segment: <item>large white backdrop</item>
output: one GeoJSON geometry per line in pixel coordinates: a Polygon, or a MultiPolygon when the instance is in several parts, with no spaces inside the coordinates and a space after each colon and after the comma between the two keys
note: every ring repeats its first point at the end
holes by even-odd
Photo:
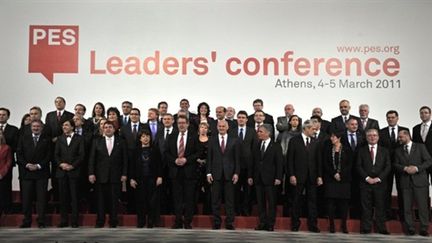
{"type": "Polygon", "coordinates": [[[323,107],[325,120],[338,115],[338,102],[342,99],[350,99],[353,114],[358,114],[358,104],[367,103],[371,108],[370,116],[379,120],[382,127],[385,123],[385,112],[391,109],[399,110],[401,125],[412,127],[419,122],[418,108],[423,105],[431,105],[429,93],[432,89],[430,78],[432,47],[432,1],[411,0],[377,1],[373,0],[293,1],[216,1],[212,0],[156,1],[50,1],[24,0],[14,1],[0,0],[0,27],[1,31],[0,60],[1,85],[0,106],[8,107],[12,112],[10,123],[18,125],[22,116],[33,105],[41,106],[44,114],[54,109],[54,98],[61,95],[67,99],[67,110],[73,110],[74,103],[86,104],[89,116],[94,102],[101,101],[107,106],[119,106],[123,100],[129,100],[144,112],[162,100],[169,102],[169,112],[176,113],[180,98],[189,98],[193,111],[199,103],[205,101],[209,103],[214,116],[214,107],[218,105],[230,106],[252,112],[252,101],[256,98],[264,99],[264,110],[276,117],[282,115],[284,104],[293,103],[297,114],[304,118],[309,117],[313,107],[323,107]],[[53,83],[49,82],[41,73],[29,72],[29,52],[32,47],[30,26],[41,25],[79,26],[78,73],[54,73],[53,83]],[[130,57],[135,57],[142,63],[145,58],[154,56],[157,50],[160,54],[160,72],[156,74],[128,74],[124,69],[118,74],[97,74],[94,70],[107,70],[107,60],[113,56],[125,62],[130,57]],[[164,73],[162,63],[168,56],[179,60],[179,71],[174,74],[164,73]],[[350,88],[340,84],[339,79],[355,82],[371,82],[372,88],[350,88]],[[275,75],[273,65],[264,73],[263,59],[272,57],[279,61],[279,72],[275,75]],[[194,60],[204,58],[209,61],[204,68],[195,66],[192,60],[183,71],[182,58],[190,58],[194,60]],[[345,58],[351,59],[356,58],[361,64],[360,70],[353,64],[349,73],[345,64],[345,58]],[[286,52],[292,52],[286,74],[281,60],[286,52]],[[309,73],[305,73],[305,61],[311,61],[309,73]],[[246,68],[235,61],[250,62],[246,68]],[[283,80],[291,82],[289,87],[282,87],[283,80]],[[323,59],[322,63],[315,66],[314,59],[323,59]],[[240,75],[227,71],[227,62],[231,71],[240,71],[240,75]],[[92,50],[94,54],[94,66],[90,65],[92,50]],[[255,73],[254,68],[258,61],[261,68],[255,73]],[[335,88],[331,87],[330,79],[335,79],[335,88]],[[297,71],[293,65],[299,58],[297,71]],[[296,80],[301,87],[293,87],[296,80]],[[333,63],[326,62],[333,57],[333,63]],[[212,51],[216,58],[212,61],[212,51]],[[338,59],[342,66],[337,67],[338,59]]]}

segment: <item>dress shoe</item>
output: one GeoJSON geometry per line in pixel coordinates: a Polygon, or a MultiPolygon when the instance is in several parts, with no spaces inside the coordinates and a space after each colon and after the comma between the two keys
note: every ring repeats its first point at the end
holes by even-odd
{"type": "Polygon", "coordinates": [[[331,233],[335,233],[335,226],[334,225],[330,225],[329,228],[329,232],[331,233]]]}
{"type": "Polygon", "coordinates": [[[313,227],[309,227],[309,231],[315,233],[320,233],[320,229],[318,227],[314,226],[313,227]]]}
{"type": "Polygon", "coordinates": [[[95,226],[95,228],[103,228],[104,226],[105,225],[101,223],[97,223],[95,226]]]}
{"type": "Polygon", "coordinates": [[[360,234],[369,234],[372,232],[370,230],[366,230],[362,229],[361,231],[360,229],[360,234]]]}
{"type": "Polygon", "coordinates": [[[24,223],[20,225],[20,228],[30,228],[31,227],[31,223],[24,223]]]}
{"type": "Polygon", "coordinates": [[[214,225],[213,225],[212,229],[214,230],[218,230],[222,227],[218,224],[214,225]]]}
{"type": "Polygon", "coordinates": [[[235,230],[235,227],[231,224],[229,224],[225,226],[225,229],[228,230],[235,230]]]}
{"type": "Polygon", "coordinates": [[[118,225],[116,223],[112,223],[112,225],[111,223],[109,227],[112,228],[117,228],[118,225]]]}
{"type": "Polygon", "coordinates": [[[192,229],[192,228],[191,224],[185,224],[184,227],[184,229],[192,229]]]}
{"type": "Polygon", "coordinates": [[[170,228],[175,229],[182,229],[183,227],[183,225],[181,224],[176,223],[170,228]]]}
{"type": "Polygon", "coordinates": [[[143,228],[146,226],[143,224],[139,223],[139,225],[138,223],[136,227],[139,228],[143,228]]]}
{"type": "Polygon", "coordinates": [[[64,228],[69,226],[68,223],[64,222],[60,223],[57,227],[60,228],[64,228]]]}
{"type": "Polygon", "coordinates": [[[342,225],[341,229],[342,233],[346,234],[350,233],[349,232],[346,226],[344,228],[342,225]]]}
{"type": "Polygon", "coordinates": [[[46,228],[46,225],[43,223],[39,223],[38,226],[40,229],[45,228],[46,228]]]}
{"type": "Polygon", "coordinates": [[[149,223],[147,227],[148,228],[153,228],[154,226],[154,224],[153,223],[149,223]]]}
{"type": "Polygon", "coordinates": [[[390,235],[390,233],[386,230],[381,230],[377,233],[385,235],[390,235]]]}
{"type": "Polygon", "coordinates": [[[72,223],[71,226],[73,228],[79,228],[79,224],[77,223],[72,223]]]}
{"type": "Polygon", "coordinates": [[[291,228],[291,231],[294,232],[298,232],[299,231],[299,227],[297,226],[295,226],[291,228]]]}
{"type": "Polygon", "coordinates": [[[427,231],[423,230],[422,229],[419,233],[420,236],[428,237],[429,235],[429,233],[427,231]]]}
{"type": "Polygon", "coordinates": [[[260,230],[266,230],[267,229],[266,225],[262,224],[259,224],[256,228],[255,226],[255,230],[259,231],[260,230]]]}
{"type": "Polygon", "coordinates": [[[274,231],[274,226],[269,226],[267,229],[267,231],[274,231]]]}
{"type": "Polygon", "coordinates": [[[407,235],[411,235],[409,236],[415,235],[415,230],[408,230],[407,233],[407,235]]]}

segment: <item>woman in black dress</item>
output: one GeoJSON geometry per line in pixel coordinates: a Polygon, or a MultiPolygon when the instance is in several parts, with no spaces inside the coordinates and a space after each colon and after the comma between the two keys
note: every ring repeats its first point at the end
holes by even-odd
{"type": "Polygon", "coordinates": [[[350,161],[347,157],[347,148],[344,148],[340,140],[341,138],[341,134],[331,134],[329,143],[325,146],[323,154],[325,196],[328,201],[329,229],[330,233],[335,233],[334,216],[335,218],[335,207],[339,208],[341,219],[341,229],[343,233],[348,233],[346,223],[349,206],[349,200],[351,196],[351,171],[352,165],[350,161]]]}
{"type": "Polygon", "coordinates": [[[198,168],[199,178],[197,196],[198,201],[202,203],[203,207],[202,214],[207,215],[211,213],[211,201],[210,186],[207,181],[206,170],[206,164],[207,154],[209,139],[209,124],[205,122],[200,122],[198,131],[199,137],[199,141],[198,146],[199,156],[197,160],[198,164],[199,164],[198,168]]]}
{"type": "Polygon", "coordinates": [[[158,148],[152,145],[151,136],[151,132],[148,130],[143,130],[138,133],[139,143],[136,152],[135,160],[131,162],[131,167],[130,174],[131,178],[130,183],[131,187],[135,189],[137,220],[137,227],[142,228],[145,226],[147,217],[148,229],[159,225],[160,217],[160,186],[162,183],[163,166],[162,166],[160,153],[158,148]]]}

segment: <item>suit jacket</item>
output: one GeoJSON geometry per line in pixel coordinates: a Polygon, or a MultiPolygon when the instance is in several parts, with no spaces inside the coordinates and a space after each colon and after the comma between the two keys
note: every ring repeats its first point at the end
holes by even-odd
{"type": "Polygon", "coordinates": [[[105,137],[97,137],[93,142],[92,148],[90,153],[89,162],[89,175],[96,175],[96,183],[121,183],[121,176],[127,176],[128,161],[126,144],[123,139],[118,136],[114,136],[114,142],[112,151],[110,156],[108,153],[105,137]]]}
{"type": "Polygon", "coordinates": [[[326,120],[322,120],[321,125],[321,131],[326,133],[329,134],[331,133],[331,122],[326,120]]]}
{"type": "MultiPolygon", "coordinates": [[[[159,134],[164,133],[164,125],[162,123],[158,122],[157,123],[156,122],[157,126],[155,137],[152,142],[155,143],[156,138],[159,134]]],[[[150,123],[148,122],[144,124],[144,129],[146,129],[150,131],[151,133],[150,123]]]]}
{"type": "Polygon", "coordinates": [[[426,137],[426,141],[423,141],[421,135],[421,129],[422,123],[421,123],[413,127],[412,136],[412,141],[416,143],[418,143],[425,144],[427,151],[428,149],[429,154],[432,154],[432,125],[430,126],[426,137]]]}
{"type": "Polygon", "coordinates": [[[387,178],[391,170],[391,164],[390,155],[387,149],[379,145],[375,145],[375,154],[376,152],[375,161],[374,165],[370,154],[369,147],[367,144],[360,148],[357,156],[356,167],[358,173],[360,177],[360,187],[362,188],[370,186],[365,180],[368,176],[373,178],[377,177],[381,180],[381,184],[387,184],[387,178]]]}
{"type": "Polygon", "coordinates": [[[68,146],[67,142],[67,138],[64,134],[59,136],[56,142],[54,156],[55,161],[57,166],[62,163],[66,163],[71,165],[75,168],[70,171],[65,171],[58,167],[57,168],[56,178],[70,177],[68,178],[78,178],[80,175],[80,167],[84,160],[85,156],[85,143],[84,138],[77,134],[74,134],[68,146]]]}
{"type": "Polygon", "coordinates": [[[253,163],[248,172],[248,178],[253,178],[255,182],[261,178],[262,183],[266,186],[270,186],[274,185],[275,178],[276,179],[282,180],[283,174],[283,159],[282,148],[280,144],[270,141],[270,142],[265,151],[263,156],[261,156],[261,142],[257,142],[254,147],[253,154],[253,163]]]}
{"type": "MultiPolygon", "coordinates": [[[[212,135],[213,134],[217,135],[218,133],[217,127],[218,121],[216,118],[215,120],[211,120],[209,124],[210,125],[210,129],[212,135]]],[[[228,124],[229,128],[228,129],[228,133],[231,133],[235,132],[237,128],[237,124],[231,120],[226,120],[228,124]]]]}
{"type": "MultiPolygon", "coordinates": [[[[131,123],[129,123],[121,127],[120,134],[120,136],[123,138],[126,143],[127,148],[130,152],[131,151],[135,150],[139,142],[139,138],[135,137],[132,131],[133,128],[132,127],[131,123]]],[[[150,132],[150,129],[143,123],[138,123],[137,132],[137,134],[142,130],[145,128],[148,128],[150,132]]]]}
{"type": "MultiPolygon", "coordinates": [[[[244,136],[243,140],[239,139],[240,147],[240,168],[243,169],[249,169],[252,163],[252,154],[254,146],[257,141],[257,136],[255,130],[249,127],[246,127],[246,129],[244,132],[244,136]]],[[[238,128],[232,132],[233,136],[238,136],[238,129],[240,128],[238,128]]]]}
{"type": "Polygon", "coordinates": [[[178,129],[174,127],[171,128],[171,132],[165,139],[165,133],[166,129],[164,127],[163,132],[162,132],[158,134],[155,140],[155,144],[154,142],[153,145],[159,148],[160,153],[161,157],[161,161],[164,167],[166,166],[165,159],[166,146],[168,139],[170,135],[177,132],[178,134],[178,129]]]}
{"type": "Polygon", "coordinates": [[[356,132],[356,136],[357,140],[356,146],[354,150],[352,150],[349,140],[351,140],[350,139],[348,134],[346,130],[342,137],[341,138],[341,142],[344,147],[348,149],[346,150],[347,156],[347,158],[352,161],[353,166],[354,165],[356,161],[358,152],[359,150],[365,143],[366,142],[363,134],[359,131],[356,132]]]}
{"type": "Polygon", "coordinates": [[[26,134],[21,137],[18,143],[17,150],[17,162],[20,168],[20,179],[41,179],[48,178],[50,170],[49,165],[50,158],[51,154],[51,141],[48,137],[40,136],[35,148],[31,132],[30,134],[26,134]],[[27,163],[34,164],[39,164],[41,167],[41,169],[35,171],[31,171],[26,168],[27,163]]]}
{"type": "MultiPolygon", "coordinates": [[[[396,139],[393,143],[391,140],[390,131],[389,133],[389,128],[388,126],[386,127],[381,129],[379,133],[379,145],[380,145],[388,149],[390,153],[392,163],[393,161],[394,163],[394,153],[395,149],[401,146],[401,145],[398,140],[398,135],[395,131],[395,137],[396,139]]],[[[405,127],[400,126],[396,126],[398,127],[398,131],[404,130],[409,131],[409,129],[405,127]]]]}
{"type": "Polygon", "coordinates": [[[180,132],[176,131],[173,131],[168,138],[166,142],[165,157],[165,163],[169,169],[169,177],[172,179],[178,179],[180,169],[183,170],[185,178],[190,179],[197,179],[198,176],[197,169],[198,164],[197,161],[199,155],[198,146],[198,138],[196,134],[191,131],[188,131],[187,136],[185,149],[184,156],[186,159],[186,164],[181,167],[176,164],[175,161],[178,157],[178,153],[177,142],[178,136],[181,136],[180,132]]]}
{"type": "Polygon", "coordinates": [[[6,141],[6,144],[11,148],[12,156],[12,163],[15,164],[15,155],[14,157],[17,148],[19,137],[19,129],[13,125],[7,124],[4,128],[4,129],[3,133],[6,141]]]}
{"type": "Polygon", "coordinates": [[[369,129],[373,129],[371,128],[378,130],[379,132],[379,122],[377,120],[370,118],[368,118],[366,125],[366,127],[363,127],[363,122],[361,122],[361,117],[360,119],[360,123],[358,124],[359,129],[363,131],[367,131],[369,129]]]}
{"type": "Polygon", "coordinates": [[[339,182],[333,177],[338,171],[334,168],[333,161],[332,146],[331,142],[327,142],[325,146],[323,152],[323,163],[324,173],[323,177],[324,181],[324,184],[333,183],[347,183],[351,182],[352,176],[352,171],[353,161],[348,158],[348,154],[350,149],[342,145],[342,149],[340,152],[340,169],[339,173],[341,177],[341,181],[339,182]]]}
{"type": "Polygon", "coordinates": [[[214,180],[231,180],[234,174],[240,175],[240,157],[241,145],[238,140],[238,137],[229,133],[225,142],[225,148],[224,153],[222,153],[219,142],[219,134],[218,134],[211,137],[209,142],[207,164],[207,174],[211,174],[214,180]]]}
{"type": "Polygon", "coordinates": [[[322,177],[322,171],[321,152],[319,144],[316,139],[312,139],[308,147],[305,146],[305,143],[301,134],[300,134],[290,139],[287,156],[287,170],[288,176],[296,176],[297,183],[302,184],[306,183],[307,180],[315,185],[317,177],[322,177]]]}
{"type": "Polygon", "coordinates": [[[406,153],[403,146],[398,147],[395,151],[395,157],[394,166],[400,175],[400,180],[401,188],[409,188],[412,183],[416,187],[428,187],[429,185],[427,170],[432,166],[432,159],[426,148],[424,144],[412,143],[411,149],[409,154],[406,153]],[[404,167],[409,165],[417,166],[418,172],[412,175],[410,175],[404,171],[404,167]]]}
{"type": "Polygon", "coordinates": [[[74,116],[74,114],[68,111],[64,110],[64,111],[58,122],[57,117],[57,109],[56,111],[52,111],[48,113],[47,113],[45,121],[46,126],[44,129],[49,131],[47,131],[52,138],[59,136],[63,133],[62,128],[62,123],[65,121],[72,119],[74,116]]]}
{"type": "MultiPolygon", "coordinates": [[[[274,121],[273,116],[270,115],[266,113],[263,114],[265,114],[265,118],[264,123],[272,125],[274,128],[274,121]]],[[[254,127],[255,122],[254,119],[254,114],[252,114],[248,116],[247,126],[252,127],[254,127]]]]}
{"type": "MultiPolygon", "coordinates": [[[[340,133],[345,131],[346,129],[346,125],[343,120],[343,116],[341,115],[336,117],[331,120],[331,132],[340,133]]],[[[360,119],[361,118],[351,115],[349,115],[349,118],[353,117],[358,121],[359,127],[361,122],[360,119]]]]}

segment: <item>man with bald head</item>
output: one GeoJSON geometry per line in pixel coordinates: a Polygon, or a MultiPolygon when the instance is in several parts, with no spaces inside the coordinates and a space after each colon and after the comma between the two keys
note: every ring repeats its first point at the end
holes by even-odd
{"type": "Polygon", "coordinates": [[[348,100],[341,100],[339,103],[339,108],[341,115],[336,117],[331,120],[332,126],[331,131],[336,133],[340,133],[345,131],[346,129],[346,122],[352,117],[357,120],[358,124],[361,122],[359,117],[354,116],[349,113],[351,108],[350,103],[348,100]]]}
{"type": "MultiPolygon", "coordinates": [[[[277,120],[276,129],[278,130],[279,134],[281,134],[285,131],[289,130],[289,120],[291,116],[295,114],[294,112],[295,112],[294,106],[291,104],[286,104],[284,108],[285,115],[283,116],[278,117],[277,120]]],[[[302,120],[299,116],[299,124],[302,124],[302,120]]]]}
{"type": "Polygon", "coordinates": [[[211,121],[210,125],[210,129],[212,133],[217,133],[218,129],[217,128],[219,121],[226,121],[228,124],[229,129],[228,132],[230,133],[235,129],[237,124],[232,120],[228,120],[226,119],[227,109],[223,106],[219,106],[215,108],[216,115],[216,119],[211,121]]]}
{"type": "Polygon", "coordinates": [[[211,183],[211,193],[213,216],[213,229],[220,229],[221,225],[220,207],[221,203],[221,197],[222,191],[224,191],[225,197],[225,209],[226,213],[225,226],[226,230],[234,230],[234,188],[238,181],[240,170],[240,153],[241,145],[238,141],[238,136],[232,134],[228,134],[228,122],[224,120],[219,120],[217,126],[217,133],[211,136],[208,147],[207,170],[207,180],[210,185],[211,183]]]}

